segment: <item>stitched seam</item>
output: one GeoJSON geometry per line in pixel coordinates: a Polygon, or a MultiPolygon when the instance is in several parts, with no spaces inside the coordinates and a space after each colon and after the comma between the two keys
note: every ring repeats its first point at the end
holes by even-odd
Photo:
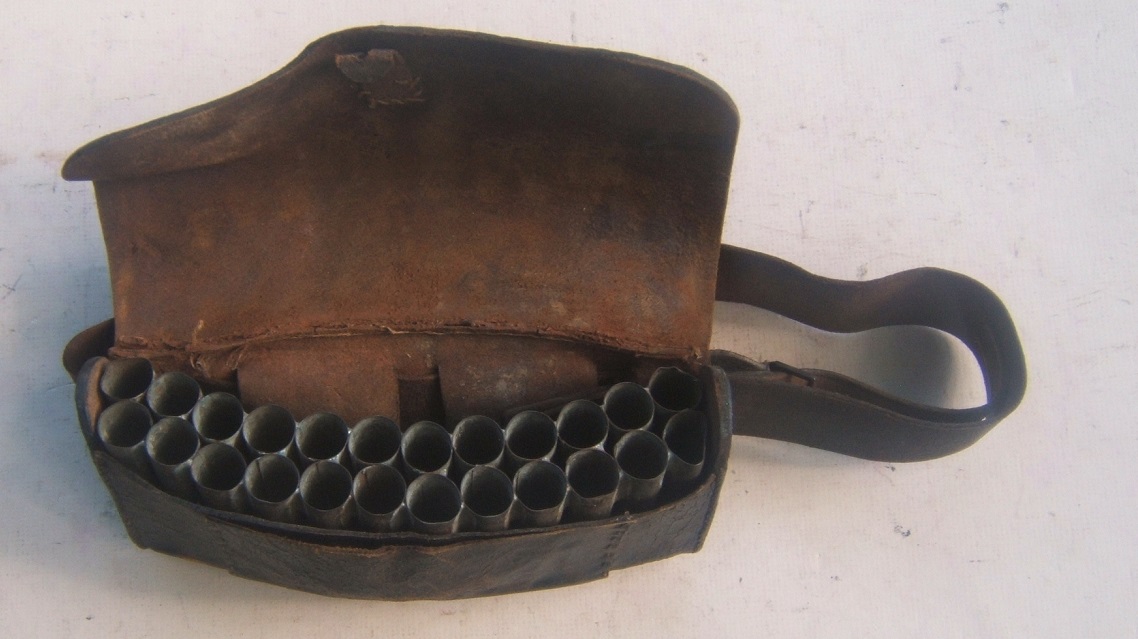
{"type": "Polygon", "coordinates": [[[616,552],[622,542],[625,535],[631,524],[631,520],[626,520],[615,526],[611,534],[602,557],[602,567],[606,575],[611,569],[616,552]]]}
{"type": "MultiPolygon", "coordinates": [[[[708,531],[713,514],[714,508],[712,501],[711,495],[717,493],[714,489],[708,492],[706,503],[700,531],[699,538],[702,539],[708,531]]],[[[719,477],[714,473],[709,476],[713,483],[719,481],[719,477]]]]}
{"type": "Polygon", "coordinates": [[[239,334],[207,339],[181,340],[155,340],[137,336],[120,336],[116,341],[116,350],[156,351],[181,350],[200,353],[225,350],[256,343],[325,337],[344,337],[374,335],[423,334],[488,334],[582,341],[609,347],[670,356],[700,355],[699,349],[676,347],[661,347],[657,344],[585,331],[568,331],[545,328],[529,328],[519,325],[505,323],[435,322],[413,322],[395,326],[379,322],[363,322],[356,324],[339,324],[310,327],[302,330],[284,331],[269,329],[249,334],[239,334]]]}

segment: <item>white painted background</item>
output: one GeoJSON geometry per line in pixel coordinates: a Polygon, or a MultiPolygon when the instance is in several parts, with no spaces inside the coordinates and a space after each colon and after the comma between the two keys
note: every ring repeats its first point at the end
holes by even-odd
{"type": "MultiPolygon", "coordinates": [[[[989,0],[909,3],[863,0],[819,2],[346,2],[83,2],[6,0],[0,14],[0,628],[4,636],[214,637],[243,635],[400,637],[769,636],[1121,637],[1138,635],[1138,580],[1136,320],[1138,12],[1127,0],[998,3],[989,0]],[[831,277],[872,278],[925,264],[958,270],[985,282],[1003,297],[1021,329],[1032,378],[1022,407],[974,448],[942,460],[892,467],[770,441],[736,441],[718,513],[703,551],[615,573],[607,580],[565,589],[469,601],[390,604],[327,599],[234,578],[219,570],[132,547],[76,433],[70,383],[57,361],[67,338],[111,313],[104,252],[89,184],[64,184],[57,175],[66,154],[92,138],[227,94],[277,70],[313,39],[341,28],[378,23],[464,28],[551,42],[620,49],[688,66],[719,82],[734,98],[743,117],[724,240],[775,254],[831,277]]],[[[837,339],[761,313],[725,307],[718,310],[715,343],[759,357],[849,371],[911,397],[961,406],[980,399],[976,367],[957,344],[922,331],[897,330],[837,339]]]]}

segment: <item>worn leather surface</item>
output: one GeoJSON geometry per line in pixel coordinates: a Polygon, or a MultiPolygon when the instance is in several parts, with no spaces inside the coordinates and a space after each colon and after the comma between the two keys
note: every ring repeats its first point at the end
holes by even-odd
{"type": "MultiPolygon", "coordinates": [[[[64,178],[94,181],[110,266],[118,355],[179,356],[201,377],[222,381],[241,376],[242,349],[271,342],[357,335],[419,333],[526,335],[566,340],[693,362],[707,351],[715,284],[716,260],[738,120],[733,106],[718,86],[687,70],[631,55],[530,43],[469,33],[378,27],[341,32],[316,41],[291,64],[255,85],[215,102],[94,141],[76,152],[63,167],[64,178]],[[422,94],[415,100],[374,102],[378,87],[336,60],[371,51],[396,51],[422,94]]],[[[271,376],[260,387],[289,381],[267,367],[254,374],[271,376]]],[[[363,341],[354,357],[366,358],[374,342],[363,341]]]]}
{"type": "Polygon", "coordinates": [[[450,426],[466,415],[480,414],[499,419],[505,409],[559,396],[572,395],[597,387],[601,375],[615,367],[627,369],[631,357],[587,344],[520,336],[485,335],[379,334],[287,340],[251,344],[241,350],[238,383],[239,395],[248,407],[274,403],[288,407],[298,417],[321,411],[337,413],[351,423],[370,415],[387,415],[405,426],[427,418],[450,426]]]}

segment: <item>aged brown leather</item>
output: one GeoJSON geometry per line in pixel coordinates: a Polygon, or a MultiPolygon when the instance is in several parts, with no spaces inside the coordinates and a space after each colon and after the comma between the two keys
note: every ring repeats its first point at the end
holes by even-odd
{"type": "Polygon", "coordinates": [[[502,407],[597,385],[613,375],[603,353],[695,362],[707,355],[717,256],[738,119],[734,107],[718,87],[689,71],[629,55],[549,46],[472,34],[372,27],[321,38],[281,71],[225,99],[94,141],[77,151],[62,168],[65,178],[93,180],[108,251],[116,324],[115,355],[143,355],[210,380],[237,386],[252,401],[289,399],[296,411],[403,414],[399,399],[437,405],[447,385],[480,390],[466,381],[468,349],[477,348],[476,362],[520,360],[517,352],[533,352],[532,337],[560,343],[563,353],[528,364],[545,381],[530,391],[486,392],[470,401],[502,407]],[[375,88],[342,60],[371,52],[398,52],[399,70],[416,78],[413,101],[374,103],[375,88]]]}
{"type": "Polygon", "coordinates": [[[867,458],[909,460],[946,454],[969,444],[1015,407],[1024,391],[1024,362],[1011,320],[994,294],[962,276],[926,268],[863,284],[825,281],[768,256],[719,245],[738,117],[723,90],[688,70],[630,55],[553,46],[458,32],[379,27],[340,32],[319,40],[281,71],[230,97],[92,142],[67,161],[64,177],[94,181],[110,266],[115,318],[76,336],[64,352],[64,364],[75,379],[80,422],[94,461],[135,544],[221,566],[238,575],[323,594],[392,599],[467,597],[582,582],[619,568],[699,549],[711,522],[733,431],[796,441],[867,458]],[[625,378],[641,381],[659,364],[677,364],[702,376],[712,430],[706,471],[692,492],[668,494],[650,511],[542,529],[439,535],[322,530],[218,511],[165,494],[101,451],[90,429],[104,405],[96,384],[106,356],[148,356],[160,370],[183,369],[209,387],[239,391],[246,405],[280,402],[299,415],[327,409],[351,419],[373,413],[390,414],[404,425],[425,417],[451,423],[472,411],[499,417],[518,405],[581,394],[625,378]],[[715,299],[759,305],[827,330],[854,331],[889,324],[921,324],[953,333],[975,352],[987,384],[989,404],[962,412],[915,406],[831,373],[753,362],[708,348],[715,299]]]}

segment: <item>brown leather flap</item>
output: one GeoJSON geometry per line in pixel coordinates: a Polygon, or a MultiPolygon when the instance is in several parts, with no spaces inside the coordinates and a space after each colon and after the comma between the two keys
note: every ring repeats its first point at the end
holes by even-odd
{"type": "Polygon", "coordinates": [[[536,44],[466,33],[398,28],[364,28],[333,34],[314,43],[287,67],[247,89],[212,103],[97,140],[77,151],[64,166],[64,178],[94,180],[109,257],[119,349],[220,352],[254,342],[317,336],[470,332],[556,337],[660,357],[697,358],[708,349],[721,228],[737,125],[735,108],[719,87],[687,70],[623,54],[536,44]]]}

